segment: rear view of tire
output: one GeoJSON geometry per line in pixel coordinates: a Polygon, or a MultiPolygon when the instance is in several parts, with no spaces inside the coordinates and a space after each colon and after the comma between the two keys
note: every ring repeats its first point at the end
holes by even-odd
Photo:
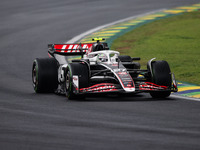
{"type": "Polygon", "coordinates": [[[57,89],[58,85],[58,68],[57,61],[53,58],[38,58],[34,60],[32,70],[32,80],[34,89],[36,93],[46,93],[53,92],[57,89]]]}
{"type": "MultiPolygon", "coordinates": [[[[130,56],[126,55],[122,55],[118,56],[118,57],[124,66],[125,67],[128,69],[140,69],[140,63],[137,62],[133,62],[132,58],[130,56]]],[[[135,78],[137,75],[136,76],[133,75],[135,78]]]]}
{"type": "Polygon", "coordinates": [[[121,55],[117,57],[119,58],[121,62],[132,62],[132,60],[130,56],[126,55],[121,55]]]}
{"type": "Polygon", "coordinates": [[[74,93],[75,89],[73,88],[75,88],[73,84],[73,77],[74,75],[78,76],[79,80],[79,86],[78,84],[79,89],[88,87],[89,85],[89,71],[87,65],[82,63],[73,63],[69,65],[66,71],[66,94],[67,98],[71,100],[74,99],[84,99],[85,97],[85,95],[81,94],[76,94],[74,93]]]}
{"type": "MultiPolygon", "coordinates": [[[[154,61],[151,63],[152,73],[152,82],[158,85],[166,86],[170,88],[171,88],[172,81],[171,77],[171,73],[169,65],[166,61],[154,61]]],[[[159,91],[157,92],[150,92],[150,95],[154,98],[165,98],[169,96],[170,96],[171,92],[172,91],[159,91]]]]}

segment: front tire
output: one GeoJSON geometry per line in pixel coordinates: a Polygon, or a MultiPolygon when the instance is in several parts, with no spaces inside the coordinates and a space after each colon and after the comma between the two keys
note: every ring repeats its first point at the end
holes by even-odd
{"type": "Polygon", "coordinates": [[[85,88],[89,86],[89,70],[87,64],[81,63],[72,63],[67,67],[66,74],[66,95],[69,100],[78,99],[84,99],[85,97],[85,95],[83,94],[79,94],[74,92],[77,90],[76,88],[75,90],[75,86],[73,82],[73,77],[74,75],[78,76],[78,82],[79,80],[78,85],[79,83],[78,88],[79,89],[81,88],[85,88]]]}
{"type": "MultiPolygon", "coordinates": [[[[171,75],[171,71],[169,65],[166,61],[153,61],[151,64],[152,73],[151,78],[152,78],[152,82],[158,85],[167,86],[170,90],[172,82],[171,75]]],[[[150,95],[154,98],[165,98],[170,96],[171,92],[172,91],[153,91],[155,92],[150,92],[150,95]]]]}

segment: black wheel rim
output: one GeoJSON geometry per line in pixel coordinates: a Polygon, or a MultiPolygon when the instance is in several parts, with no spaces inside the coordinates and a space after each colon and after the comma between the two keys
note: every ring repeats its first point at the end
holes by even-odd
{"type": "Polygon", "coordinates": [[[32,80],[34,88],[35,89],[38,82],[37,79],[38,81],[37,76],[37,71],[36,64],[34,64],[32,72],[32,80]]]}
{"type": "Polygon", "coordinates": [[[69,90],[70,84],[70,72],[68,70],[66,77],[66,90],[69,90]]]}

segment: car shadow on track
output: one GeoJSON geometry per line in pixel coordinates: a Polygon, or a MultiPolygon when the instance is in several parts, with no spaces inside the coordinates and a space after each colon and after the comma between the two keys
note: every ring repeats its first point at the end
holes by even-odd
{"type": "Polygon", "coordinates": [[[172,97],[164,98],[152,98],[148,93],[144,93],[124,95],[115,94],[109,95],[89,95],[82,99],[82,98],[70,100],[69,101],[65,95],[61,95],[50,93],[41,93],[37,94],[33,93],[30,95],[34,96],[34,99],[42,100],[47,99],[50,101],[52,100],[53,102],[56,98],[57,100],[60,99],[61,101],[72,102],[135,102],[150,101],[148,102],[157,101],[173,101],[177,100],[172,97]]]}
{"type": "Polygon", "coordinates": [[[96,97],[98,96],[92,97],[94,96],[89,96],[84,99],[78,99],[72,101],[81,102],[130,102],[147,101],[172,101],[177,100],[171,97],[165,98],[153,98],[147,94],[135,94],[133,95],[107,95],[101,96],[103,95],[96,97]]]}

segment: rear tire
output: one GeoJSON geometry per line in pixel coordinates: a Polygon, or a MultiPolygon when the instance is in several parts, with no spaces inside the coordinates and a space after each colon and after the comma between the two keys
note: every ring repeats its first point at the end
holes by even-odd
{"type": "Polygon", "coordinates": [[[73,88],[75,88],[73,84],[73,76],[76,75],[77,75],[79,79],[78,78],[79,82],[79,89],[88,87],[89,85],[89,72],[87,64],[79,63],[74,63],[70,64],[67,68],[66,73],[66,94],[67,98],[71,100],[74,99],[84,99],[85,97],[85,95],[83,94],[75,94],[76,89],[73,88]]]}
{"type": "MultiPolygon", "coordinates": [[[[132,58],[130,56],[126,55],[122,55],[118,56],[118,57],[124,66],[125,68],[130,69],[140,69],[140,63],[136,62],[133,62],[132,58]]],[[[137,77],[137,74],[136,76],[132,75],[134,76],[132,77],[137,77]]]]}
{"type": "Polygon", "coordinates": [[[119,58],[121,62],[132,62],[132,60],[130,56],[126,55],[119,55],[118,58],[119,58]]]}
{"type": "MultiPolygon", "coordinates": [[[[166,61],[154,61],[151,63],[152,73],[152,82],[158,85],[166,86],[170,88],[171,88],[172,81],[171,77],[171,73],[169,65],[166,61]]],[[[155,92],[150,92],[150,95],[154,98],[165,98],[169,96],[170,96],[171,92],[172,91],[157,91],[155,92]]]]}
{"type": "Polygon", "coordinates": [[[46,93],[53,92],[57,89],[58,85],[58,68],[57,61],[53,58],[38,58],[34,60],[32,70],[32,80],[34,89],[36,93],[46,93]]]}

